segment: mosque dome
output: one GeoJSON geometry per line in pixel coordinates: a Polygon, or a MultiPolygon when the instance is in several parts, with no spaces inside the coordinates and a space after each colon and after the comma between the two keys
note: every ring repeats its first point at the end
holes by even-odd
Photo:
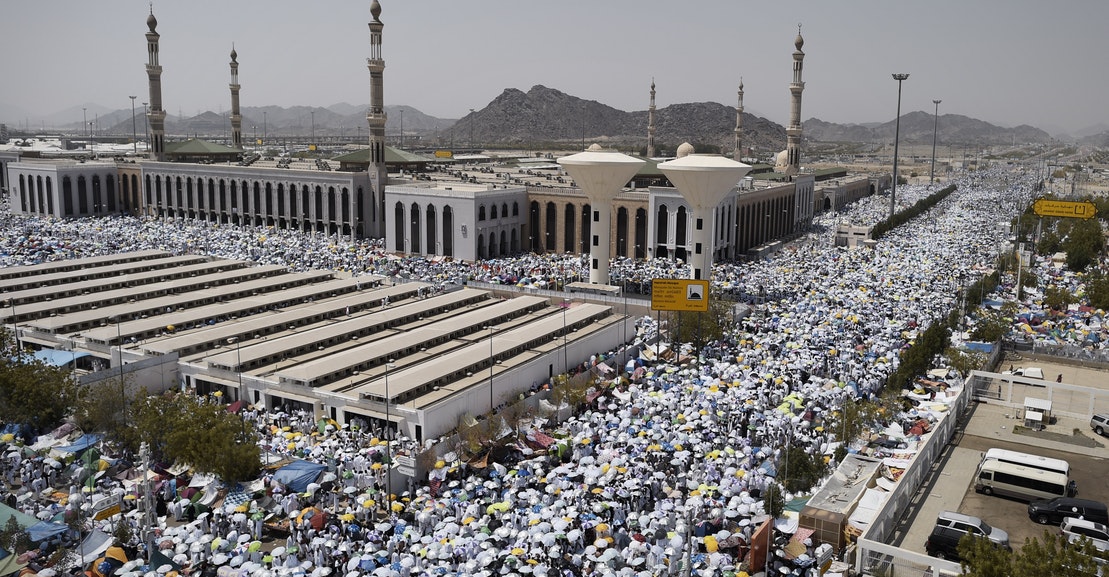
{"type": "Polygon", "coordinates": [[[156,27],[158,23],[155,17],[152,12],[151,12],[147,19],[147,23],[148,27],[151,32],[155,32],[156,27]]]}
{"type": "Polygon", "coordinates": [[[593,143],[585,150],[592,152],[599,152],[603,150],[601,146],[597,143],[593,143]]]}
{"type": "Polygon", "coordinates": [[[695,151],[694,146],[687,142],[684,142],[677,148],[676,153],[676,158],[682,158],[694,153],[695,151]]]}
{"type": "Polygon", "coordinates": [[[776,168],[781,167],[786,167],[788,164],[788,150],[781,150],[775,157],[775,164],[776,168]]]}
{"type": "Polygon", "coordinates": [[[381,7],[378,0],[373,0],[371,5],[370,12],[374,20],[378,22],[381,11],[381,7]]]}

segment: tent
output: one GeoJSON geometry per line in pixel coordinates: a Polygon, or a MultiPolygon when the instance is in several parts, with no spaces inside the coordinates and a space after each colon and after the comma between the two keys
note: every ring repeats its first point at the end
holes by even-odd
{"type": "Polygon", "coordinates": [[[70,445],[62,447],[56,447],[56,450],[67,452],[77,452],[82,451],[94,445],[100,441],[103,435],[95,434],[85,434],[70,445]]]}
{"type": "Polygon", "coordinates": [[[37,523],[38,519],[10,507],[3,503],[0,503],[0,527],[6,526],[10,518],[14,517],[19,527],[25,529],[37,523]]]}
{"type": "Polygon", "coordinates": [[[11,553],[0,546],[0,576],[3,576],[15,573],[27,565],[26,561],[22,563],[18,561],[18,556],[11,553]]]}
{"type": "Polygon", "coordinates": [[[299,493],[305,492],[309,483],[314,482],[317,478],[327,467],[324,465],[301,460],[297,460],[279,469],[274,473],[273,480],[278,482],[299,493]]]}
{"type": "Polygon", "coordinates": [[[26,529],[32,541],[38,543],[59,535],[64,533],[69,529],[66,525],[58,523],[54,523],[46,521],[40,521],[30,526],[26,529]]]}

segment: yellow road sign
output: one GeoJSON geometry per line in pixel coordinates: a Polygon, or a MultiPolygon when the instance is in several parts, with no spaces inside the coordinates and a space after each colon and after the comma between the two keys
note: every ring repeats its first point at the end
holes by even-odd
{"type": "Polygon", "coordinates": [[[676,279],[653,279],[651,309],[661,311],[681,311],[708,312],[709,287],[707,280],[676,279]]]}
{"type": "Polygon", "coordinates": [[[1040,198],[1034,202],[1033,207],[1035,214],[1042,216],[1077,218],[1088,219],[1094,217],[1097,212],[1097,208],[1092,202],[1086,201],[1063,201],[1040,198]]]}

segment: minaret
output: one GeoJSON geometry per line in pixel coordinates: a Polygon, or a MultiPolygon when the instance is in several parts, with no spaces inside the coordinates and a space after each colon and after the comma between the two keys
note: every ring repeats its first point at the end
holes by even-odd
{"type": "Polygon", "coordinates": [[[148,119],[151,135],[150,160],[165,161],[164,138],[166,114],[162,106],[161,87],[160,80],[162,69],[158,61],[160,35],[156,31],[157,21],[152,12],[151,6],[151,12],[147,20],[149,30],[145,35],[147,39],[148,61],[146,68],[148,76],[150,107],[148,113],[148,119]]]}
{"type": "Polygon", "coordinates": [[[237,53],[233,46],[230,56],[231,60],[230,64],[231,76],[230,90],[231,92],[231,110],[232,144],[233,148],[243,149],[241,130],[242,120],[239,103],[239,95],[240,85],[238,81],[238,72],[237,53]]]}
{"type": "Polygon", "coordinates": [[[652,79],[650,94],[650,102],[648,112],[648,134],[646,155],[649,159],[655,156],[655,113],[656,109],[655,98],[656,93],[654,80],[652,79]]]}
{"type": "Polygon", "coordinates": [[[370,106],[367,114],[369,143],[369,168],[371,186],[380,204],[378,225],[383,227],[385,218],[384,195],[384,188],[387,178],[385,159],[385,133],[387,116],[384,109],[383,98],[383,72],[385,64],[382,54],[382,34],[383,24],[380,20],[381,7],[378,0],[373,0],[370,11],[373,19],[368,25],[370,30],[370,54],[367,63],[370,74],[370,106]]]}
{"type": "Polygon", "coordinates": [[[744,95],[742,77],[741,77],[737,93],[738,99],[736,118],[736,125],[734,131],[734,146],[733,159],[738,162],[742,162],[742,128],[743,100],[744,95]]]}
{"type": "Polygon", "coordinates": [[[785,173],[789,175],[797,174],[800,170],[800,145],[802,132],[801,119],[801,102],[804,85],[802,74],[804,54],[802,50],[804,41],[801,35],[801,25],[798,24],[798,34],[795,40],[795,51],[793,55],[793,80],[790,85],[791,103],[790,123],[786,130],[787,136],[787,165],[785,173]]]}

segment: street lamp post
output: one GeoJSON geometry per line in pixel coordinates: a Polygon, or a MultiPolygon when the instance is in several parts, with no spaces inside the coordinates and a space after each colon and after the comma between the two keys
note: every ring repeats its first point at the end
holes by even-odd
{"type": "Polygon", "coordinates": [[[890,219],[895,215],[895,204],[896,190],[898,182],[898,157],[899,135],[900,106],[901,100],[901,89],[902,81],[908,78],[909,74],[892,74],[892,76],[898,83],[897,115],[895,125],[895,146],[893,162],[893,180],[890,203],[890,219]]]}
{"type": "Polygon", "coordinates": [[[490,335],[490,357],[489,361],[490,367],[489,388],[490,394],[490,407],[489,411],[491,420],[495,407],[494,401],[493,378],[493,374],[495,362],[494,357],[494,345],[493,340],[494,332],[497,327],[493,325],[489,325],[490,335]]]}
{"type": "Polygon", "coordinates": [[[119,352],[119,362],[120,384],[122,388],[124,381],[123,352],[123,343],[121,335],[120,316],[116,315],[114,319],[115,321],[117,332],[117,344],[119,352]]]}
{"type": "Polygon", "coordinates": [[[257,136],[256,125],[252,125],[254,146],[257,146],[257,136]]]}
{"type": "Polygon", "coordinates": [[[385,469],[386,483],[386,514],[391,516],[392,512],[391,471],[392,459],[390,433],[389,429],[391,424],[390,409],[390,397],[388,377],[390,369],[396,367],[393,363],[394,359],[391,358],[387,360],[385,367],[385,396],[386,420],[383,435],[386,443],[387,455],[387,461],[385,469]]]}
{"type": "Polygon", "coordinates": [[[135,114],[135,101],[138,96],[133,95],[129,96],[132,102],[132,114],[133,136],[133,151],[137,156],[137,128],[135,114]]]}
{"type": "Polygon", "coordinates": [[[227,340],[228,344],[234,344],[236,347],[236,370],[238,382],[238,395],[239,399],[246,403],[246,396],[243,388],[241,359],[241,339],[238,337],[229,337],[227,340]]]}
{"type": "Polygon", "coordinates": [[[89,127],[87,119],[87,108],[82,106],[83,116],[83,121],[85,136],[87,140],[88,137],[88,129],[89,127]]]}
{"type": "Polygon", "coordinates": [[[936,99],[932,101],[935,105],[934,128],[931,168],[930,181],[930,185],[934,184],[934,174],[936,151],[936,146],[938,130],[938,107],[942,100],[936,99]]]}
{"type": "Polygon", "coordinates": [[[475,109],[469,109],[470,115],[470,148],[472,154],[474,147],[474,113],[475,109]]]}
{"type": "Polygon", "coordinates": [[[314,116],[315,112],[310,110],[311,120],[311,140],[310,145],[315,145],[315,127],[314,116]]]}
{"type": "Polygon", "coordinates": [[[268,138],[267,129],[267,112],[263,110],[263,145],[268,138]]]}
{"type": "Polygon", "coordinates": [[[22,353],[22,349],[19,332],[18,323],[18,318],[16,312],[16,304],[14,300],[9,300],[4,302],[5,306],[11,306],[11,314],[16,350],[16,354],[18,355],[22,353]]]}

